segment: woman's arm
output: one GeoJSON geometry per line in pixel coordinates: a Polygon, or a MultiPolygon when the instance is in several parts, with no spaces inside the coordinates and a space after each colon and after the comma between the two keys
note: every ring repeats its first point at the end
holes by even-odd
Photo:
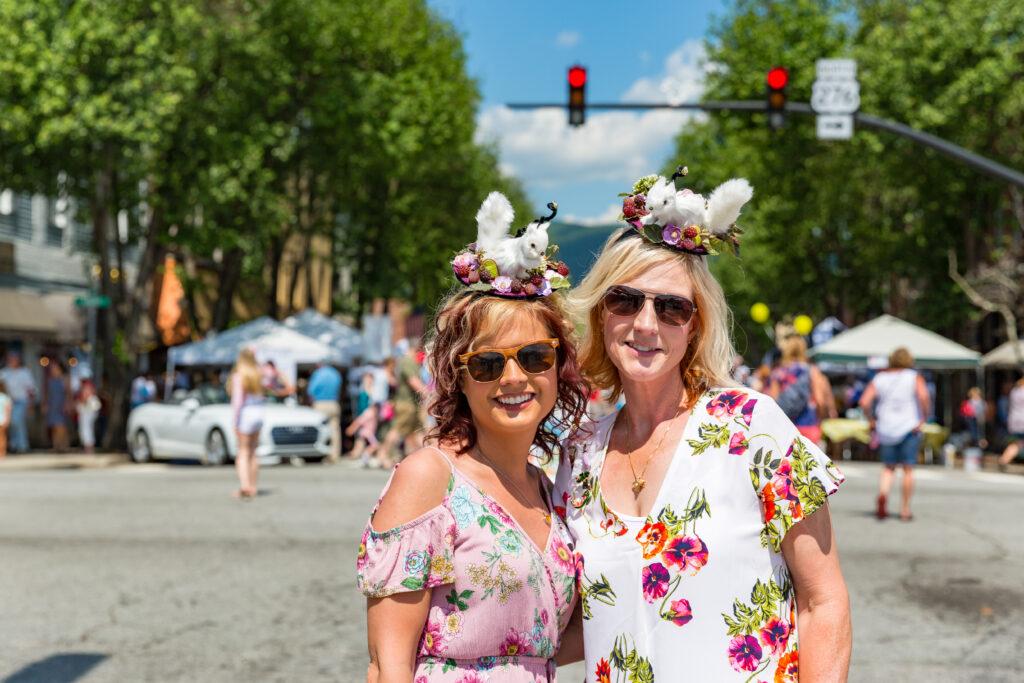
{"type": "Polygon", "coordinates": [[[561,636],[560,646],[555,658],[556,664],[560,666],[573,663],[582,660],[584,656],[583,641],[582,608],[578,601],[571,618],[565,630],[561,636]]]}
{"type": "Polygon", "coordinates": [[[384,598],[369,598],[367,602],[367,624],[370,661],[367,674],[367,683],[412,683],[416,665],[417,651],[429,610],[432,591],[428,589],[407,593],[400,593],[384,598]]]}
{"type": "Polygon", "coordinates": [[[782,549],[793,583],[796,597],[800,647],[800,679],[811,681],[847,681],[852,644],[852,630],[848,592],[842,575],[831,522],[828,503],[795,525],[783,539],[782,549]]]}
{"type": "Polygon", "coordinates": [[[925,380],[922,376],[918,375],[915,390],[917,400],[919,405],[920,415],[920,423],[919,428],[923,426],[927,419],[930,413],[930,397],[925,380]]]}
{"type": "Polygon", "coordinates": [[[815,390],[815,401],[819,408],[820,415],[830,418],[834,418],[838,417],[835,398],[831,385],[827,377],[815,366],[811,366],[811,375],[815,390]]]}

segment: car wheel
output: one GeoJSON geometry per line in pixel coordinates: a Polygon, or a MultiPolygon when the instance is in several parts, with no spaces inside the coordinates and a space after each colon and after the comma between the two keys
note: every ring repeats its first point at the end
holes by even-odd
{"type": "Polygon", "coordinates": [[[225,464],[229,460],[229,456],[227,442],[222,431],[215,428],[208,434],[203,452],[202,463],[208,466],[220,466],[225,464]]]}
{"type": "Polygon", "coordinates": [[[136,463],[146,463],[151,461],[153,456],[150,441],[148,435],[143,429],[139,429],[135,433],[132,439],[130,451],[131,460],[136,463]]]}

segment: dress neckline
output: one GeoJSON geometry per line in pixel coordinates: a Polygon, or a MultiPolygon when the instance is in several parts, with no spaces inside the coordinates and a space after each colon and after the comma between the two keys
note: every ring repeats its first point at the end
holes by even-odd
{"type": "Polygon", "coordinates": [[[603,493],[603,470],[614,426],[621,411],[621,407],[607,417],[608,424],[601,439],[601,449],[596,458],[595,473],[597,488],[597,494],[602,505],[618,518],[634,522],[642,522],[649,518],[652,513],[659,509],[659,504],[665,494],[666,484],[675,474],[683,445],[692,434],[693,425],[697,424],[694,419],[699,410],[703,410],[705,402],[712,389],[707,389],[700,395],[691,408],[687,421],[673,451],[673,455],[651,506],[646,515],[640,516],[621,513],[609,504],[603,493]]]}

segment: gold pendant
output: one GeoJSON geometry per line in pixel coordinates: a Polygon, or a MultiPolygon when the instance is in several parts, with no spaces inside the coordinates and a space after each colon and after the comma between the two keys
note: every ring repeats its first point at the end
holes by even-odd
{"type": "Polygon", "coordinates": [[[638,478],[640,479],[635,479],[632,485],[632,490],[635,496],[639,495],[644,488],[646,484],[645,478],[638,478]]]}

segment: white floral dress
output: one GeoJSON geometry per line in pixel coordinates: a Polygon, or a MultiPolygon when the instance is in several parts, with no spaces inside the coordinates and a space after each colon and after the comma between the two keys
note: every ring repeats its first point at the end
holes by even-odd
{"type": "Polygon", "coordinates": [[[821,507],[845,478],[816,446],[805,439],[771,398],[744,388],[707,391],[696,403],[648,518],[615,513],[604,501],[599,481],[615,413],[591,425],[567,445],[567,457],[560,465],[555,491],[563,505],[555,509],[564,515],[581,557],[580,585],[588,682],[758,681],[796,681],[798,677],[798,642],[794,591],[781,550],[782,539],[794,524],[821,507]]]}

